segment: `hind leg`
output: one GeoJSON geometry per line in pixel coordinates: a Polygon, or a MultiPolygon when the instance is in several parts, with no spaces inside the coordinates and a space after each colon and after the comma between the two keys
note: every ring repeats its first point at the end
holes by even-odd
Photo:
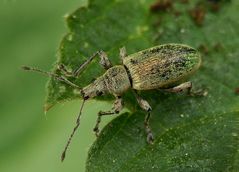
{"type": "Polygon", "coordinates": [[[152,131],[149,123],[151,115],[152,108],[151,107],[148,102],[139,96],[135,90],[134,93],[134,94],[136,98],[138,103],[143,110],[147,112],[146,116],[145,117],[144,123],[145,131],[147,135],[147,141],[149,144],[153,144],[154,139],[152,131]]]}
{"type": "Polygon", "coordinates": [[[162,90],[175,93],[181,92],[185,90],[187,90],[187,94],[191,96],[207,96],[207,92],[208,93],[206,90],[202,90],[202,89],[196,91],[192,91],[192,83],[193,82],[190,81],[186,82],[172,88],[164,89],[162,90]]]}
{"type": "Polygon", "coordinates": [[[187,90],[187,93],[190,94],[191,94],[192,84],[192,82],[190,81],[188,82],[186,82],[174,87],[166,89],[164,89],[162,90],[175,93],[182,92],[183,90],[187,90]]]}

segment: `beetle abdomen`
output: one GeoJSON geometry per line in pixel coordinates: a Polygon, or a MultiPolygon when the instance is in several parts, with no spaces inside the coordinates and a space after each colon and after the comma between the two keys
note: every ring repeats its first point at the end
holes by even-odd
{"type": "Polygon", "coordinates": [[[188,46],[180,44],[165,44],[141,51],[137,53],[127,56],[123,61],[124,65],[128,70],[131,76],[133,89],[140,90],[146,90],[160,88],[164,88],[169,87],[173,85],[178,84],[186,78],[194,73],[200,66],[201,60],[199,53],[194,49],[188,46]]]}

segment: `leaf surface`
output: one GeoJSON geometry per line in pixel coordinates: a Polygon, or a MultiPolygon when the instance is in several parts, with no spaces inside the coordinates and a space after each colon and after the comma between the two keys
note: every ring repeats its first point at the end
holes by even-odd
{"type": "MultiPolygon", "coordinates": [[[[100,1],[92,0],[87,7],[80,8],[67,17],[67,21],[70,31],[64,38],[60,46],[58,62],[65,64],[70,69],[75,69],[97,50],[102,49],[107,52],[114,64],[119,64],[119,48],[125,45],[129,54],[160,44],[169,43],[184,43],[201,50],[203,63],[200,69],[191,79],[194,85],[194,90],[201,89],[207,89],[208,93],[207,97],[190,97],[183,93],[175,94],[155,90],[141,92],[141,96],[148,100],[153,108],[151,122],[151,126],[156,140],[152,146],[147,144],[143,126],[144,114],[139,108],[130,91],[124,95],[126,107],[130,109],[131,113],[122,114],[105,127],[100,136],[90,149],[86,167],[86,171],[195,171],[239,171],[239,155],[239,96],[234,92],[239,85],[238,79],[239,67],[239,38],[239,18],[238,14],[239,1],[220,2],[219,11],[213,12],[210,3],[202,3],[200,12],[205,11],[205,18],[200,23],[194,22],[192,13],[195,9],[196,1],[188,3],[183,3],[179,1],[173,3],[172,7],[160,8],[158,12],[152,14],[150,7],[154,1],[119,0],[115,1],[109,0],[100,1]]],[[[80,97],[77,91],[61,83],[51,80],[48,86],[47,108],[59,102],[80,97]]],[[[104,73],[96,59],[77,80],[71,80],[82,87],[87,85],[96,77],[104,73]]],[[[107,101],[112,100],[106,97],[101,99],[107,101]]]]}

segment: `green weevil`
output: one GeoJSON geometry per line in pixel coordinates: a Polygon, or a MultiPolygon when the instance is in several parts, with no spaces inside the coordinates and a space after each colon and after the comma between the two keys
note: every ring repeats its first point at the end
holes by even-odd
{"type": "Polygon", "coordinates": [[[96,124],[93,130],[98,137],[99,133],[99,126],[102,116],[117,114],[121,111],[123,107],[122,94],[129,89],[132,89],[135,97],[140,107],[147,112],[145,117],[144,124],[148,143],[153,143],[154,138],[149,123],[150,116],[152,109],[148,102],[139,96],[137,92],[139,90],[145,90],[160,89],[171,92],[181,92],[182,90],[186,90],[190,93],[193,84],[190,81],[186,82],[188,78],[198,69],[201,63],[201,57],[197,50],[186,45],[180,44],[165,44],[157,46],[129,55],[127,55],[125,47],[120,49],[120,57],[123,64],[113,66],[104,51],[99,51],[95,53],[78,68],[72,72],[68,71],[66,67],[62,64],[58,64],[58,69],[61,73],[61,75],[40,70],[40,69],[24,66],[23,69],[42,73],[61,81],[75,88],[79,89],[83,98],[83,102],[76,123],[76,125],[66,145],[61,157],[62,161],[64,160],[67,149],[75,132],[80,124],[80,118],[84,103],[87,100],[94,97],[109,94],[114,95],[116,99],[113,105],[112,111],[99,111],[96,124]],[[100,63],[106,71],[104,74],[88,85],[82,88],[73,83],[66,78],[68,76],[78,77],[85,68],[95,57],[100,57],[100,63]]]}

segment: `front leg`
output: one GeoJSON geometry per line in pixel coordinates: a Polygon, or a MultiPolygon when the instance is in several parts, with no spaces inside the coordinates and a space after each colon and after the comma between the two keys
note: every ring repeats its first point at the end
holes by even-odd
{"type": "Polygon", "coordinates": [[[123,107],[122,98],[119,96],[117,96],[112,108],[112,110],[108,111],[99,111],[98,116],[95,127],[94,127],[93,131],[94,131],[96,136],[98,136],[100,131],[99,130],[99,125],[101,121],[101,117],[105,115],[112,115],[117,114],[121,111],[123,107]]]}
{"type": "Polygon", "coordinates": [[[87,65],[89,65],[92,60],[96,57],[99,56],[100,58],[99,64],[106,70],[112,67],[112,64],[108,58],[107,54],[104,51],[100,50],[102,51],[98,51],[95,53],[88,59],[75,70],[73,71],[69,71],[65,65],[63,64],[59,64],[58,66],[58,70],[60,70],[63,75],[64,73],[64,76],[68,76],[75,77],[75,78],[80,75],[80,74],[84,69],[87,65]]]}
{"type": "Polygon", "coordinates": [[[99,62],[102,67],[106,70],[112,67],[112,64],[108,58],[107,54],[103,51],[102,50],[98,51],[95,53],[86,61],[81,65],[80,66],[79,68],[75,70],[73,74],[74,74],[75,77],[79,76],[79,75],[88,64],[90,64],[90,63],[95,57],[99,56],[100,58],[100,62],[99,62]]]}
{"type": "Polygon", "coordinates": [[[146,111],[147,113],[145,117],[144,123],[146,134],[147,132],[147,142],[151,144],[153,144],[154,139],[152,131],[150,127],[149,122],[151,114],[152,109],[148,102],[140,97],[137,93],[138,92],[134,91],[134,94],[137,100],[137,101],[142,109],[146,111]]]}

